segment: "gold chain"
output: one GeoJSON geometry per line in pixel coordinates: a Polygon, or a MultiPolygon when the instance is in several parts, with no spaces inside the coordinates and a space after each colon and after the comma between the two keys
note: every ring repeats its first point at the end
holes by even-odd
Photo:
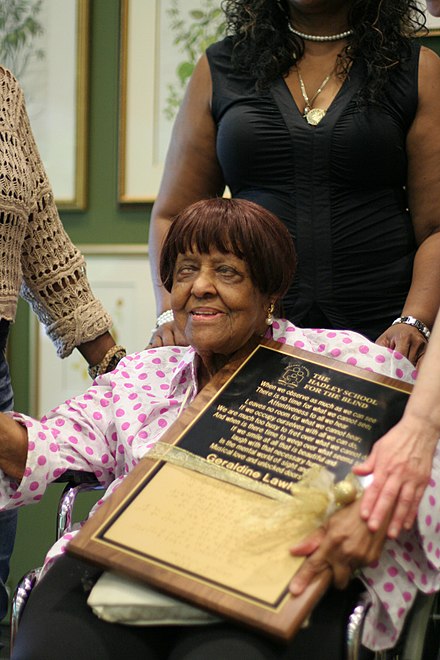
{"type": "Polygon", "coordinates": [[[326,110],[317,108],[313,108],[313,103],[322,91],[334,74],[334,68],[325,78],[310,100],[308,97],[303,79],[298,66],[297,67],[297,72],[300,88],[305,104],[303,116],[307,119],[308,123],[315,126],[326,114],[326,110]]]}

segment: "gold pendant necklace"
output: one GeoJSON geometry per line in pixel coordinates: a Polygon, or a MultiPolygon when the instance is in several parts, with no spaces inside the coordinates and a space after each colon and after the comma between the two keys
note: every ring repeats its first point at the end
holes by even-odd
{"type": "Polygon", "coordinates": [[[298,65],[297,67],[297,73],[301,91],[305,104],[303,116],[310,125],[316,126],[325,117],[327,110],[320,108],[313,108],[313,104],[315,100],[322,91],[333,75],[335,70],[332,70],[325,78],[311,99],[308,97],[302,77],[298,65]]]}

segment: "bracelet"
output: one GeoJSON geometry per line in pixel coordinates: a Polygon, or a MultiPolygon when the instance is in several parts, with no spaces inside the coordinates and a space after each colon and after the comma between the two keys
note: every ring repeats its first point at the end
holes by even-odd
{"type": "Polygon", "coordinates": [[[174,314],[172,309],[167,309],[159,315],[156,320],[156,325],[151,330],[151,335],[150,340],[148,344],[149,346],[153,340],[154,334],[158,328],[165,323],[171,323],[171,321],[174,321],[174,314]]]}
{"type": "Polygon", "coordinates": [[[431,334],[429,328],[421,321],[412,316],[402,316],[393,321],[392,325],[399,324],[401,323],[413,326],[421,333],[428,343],[431,334]]]}
{"type": "Polygon", "coordinates": [[[156,328],[157,328],[166,323],[174,321],[174,315],[172,310],[171,309],[163,312],[157,317],[156,322],[156,328]]]}
{"type": "Polygon", "coordinates": [[[151,332],[152,336],[150,340],[150,345],[153,338],[154,334],[159,327],[166,323],[174,321],[174,315],[172,310],[166,310],[159,315],[156,320],[156,324],[154,328],[152,328],[151,332]]]}
{"type": "Polygon", "coordinates": [[[113,370],[117,365],[122,358],[126,356],[126,350],[123,346],[119,345],[115,345],[108,350],[102,359],[97,365],[89,366],[88,370],[89,376],[93,379],[100,375],[113,370]]]}

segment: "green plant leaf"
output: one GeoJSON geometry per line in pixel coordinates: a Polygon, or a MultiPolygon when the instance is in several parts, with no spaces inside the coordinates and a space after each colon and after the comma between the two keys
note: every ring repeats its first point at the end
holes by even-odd
{"type": "Polygon", "coordinates": [[[177,68],[177,72],[178,76],[181,81],[186,81],[192,74],[195,66],[193,62],[182,62],[177,68]]]}

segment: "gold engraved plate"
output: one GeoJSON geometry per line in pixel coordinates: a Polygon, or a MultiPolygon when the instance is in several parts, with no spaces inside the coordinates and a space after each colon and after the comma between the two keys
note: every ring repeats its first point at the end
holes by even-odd
{"type": "Polygon", "coordinates": [[[326,113],[326,110],[318,108],[313,108],[309,110],[305,116],[307,121],[310,125],[316,126],[324,117],[326,113]]]}

